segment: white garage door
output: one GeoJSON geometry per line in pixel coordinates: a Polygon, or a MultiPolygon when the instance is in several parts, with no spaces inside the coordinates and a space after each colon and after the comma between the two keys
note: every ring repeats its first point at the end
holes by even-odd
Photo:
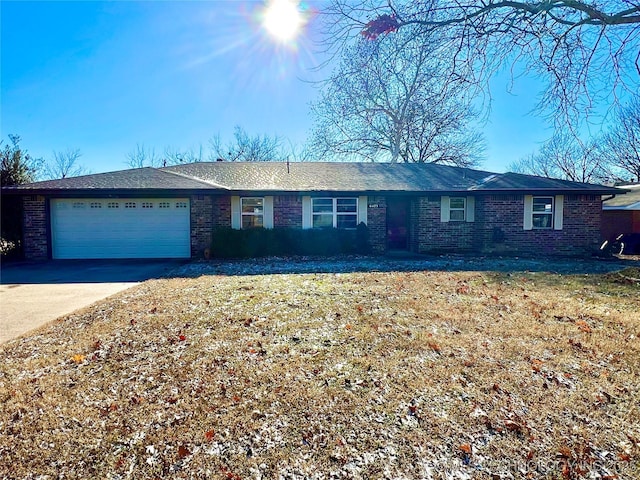
{"type": "Polygon", "coordinates": [[[56,259],[104,258],[190,258],[190,207],[188,199],[159,199],[155,198],[141,199],[52,199],[50,207],[51,215],[52,255],[56,259]]]}

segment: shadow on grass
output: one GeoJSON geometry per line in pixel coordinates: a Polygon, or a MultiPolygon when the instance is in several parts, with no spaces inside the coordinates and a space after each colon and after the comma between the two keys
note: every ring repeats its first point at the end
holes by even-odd
{"type": "Polygon", "coordinates": [[[193,277],[203,275],[255,275],[331,273],[374,272],[407,272],[426,271],[459,272],[467,271],[511,273],[516,272],[542,272],[566,275],[584,275],[610,273],[629,268],[640,268],[640,261],[614,258],[609,259],[587,258],[550,258],[546,259],[511,257],[452,255],[432,256],[421,255],[408,258],[396,258],[369,256],[310,257],[272,257],[243,260],[217,260],[194,262],[185,265],[171,272],[171,276],[180,276],[193,277]]]}

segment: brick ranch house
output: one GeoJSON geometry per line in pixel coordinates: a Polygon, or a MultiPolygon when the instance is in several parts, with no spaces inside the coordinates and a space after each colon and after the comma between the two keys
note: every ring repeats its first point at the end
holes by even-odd
{"type": "Polygon", "coordinates": [[[509,173],[504,174],[433,164],[234,162],[203,162],[159,168],[142,168],[41,182],[3,189],[3,194],[20,195],[23,199],[24,255],[30,259],[123,258],[198,258],[211,245],[213,233],[218,226],[239,229],[258,227],[306,229],[330,227],[353,230],[362,221],[368,226],[371,249],[378,253],[399,249],[414,252],[506,252],[524,254],[588,254],[599,247],[603,195],[614,195],[626,192],[616,188],[509,173]]]}

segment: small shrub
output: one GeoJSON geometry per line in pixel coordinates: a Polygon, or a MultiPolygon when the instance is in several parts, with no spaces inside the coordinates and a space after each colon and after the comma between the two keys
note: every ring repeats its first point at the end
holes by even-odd
{"type": "Polygon", "coordinates": [[[1,215],[0,222],[0,256],[3,260],[8,259],[17,259],[21,258],[23,254],[22,247],[22,222],[23,210],[21,197],[8,195],[2,197],[0,204],[1,215]]]}
{"type": "Polygon", "coordinates": [[[369,251],[368,240],[368,230],[365,224],[361,224],[356,231],[350,230],[328,229],[311,229],[305,230],[288,228],[235,230],[230,228],[219,228],[214,230],[211,248],[211,256],[218,258],[249,258],[267,256],[298,255],[329,255],[359,253],[365,253],[369,251]]]}
{"type": "Polygon", "coordinates": [[[356,238],[355,245],[357,253],[365,254],[370,253],[370,238],[368,226],[364,222],[360,222],[357,227],[356,232],[356,238]]]}

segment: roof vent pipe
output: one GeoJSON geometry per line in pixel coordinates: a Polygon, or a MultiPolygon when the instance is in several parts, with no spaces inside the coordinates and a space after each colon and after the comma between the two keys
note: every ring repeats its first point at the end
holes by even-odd
{"type": "Polygon", "coordinates": [[[222,158],[217,158],[216,161],[219,162],[223,162],[226,161],[222,158]]]}

